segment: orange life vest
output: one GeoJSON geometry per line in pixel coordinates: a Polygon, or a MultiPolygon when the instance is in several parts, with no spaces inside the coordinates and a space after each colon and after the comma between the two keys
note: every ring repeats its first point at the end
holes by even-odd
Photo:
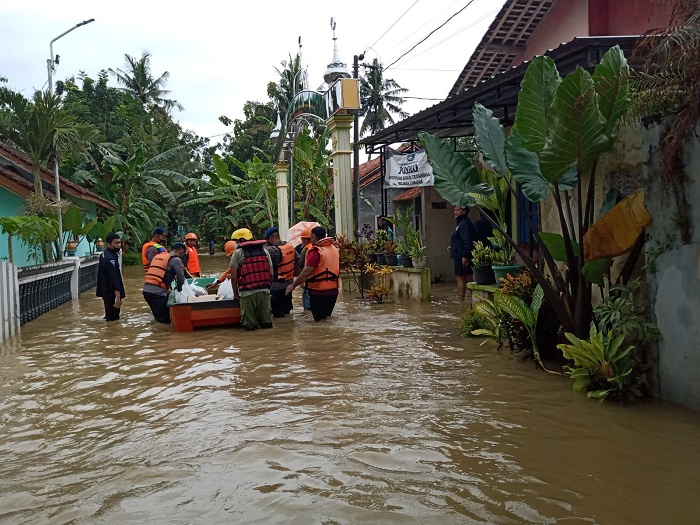
{"type": "Polygon", "coordinates": [[[338,289],[340,268],[339,257],[339,252],[335,245],[334,239],[330,237],[323,238],[309,249],[318,251],[320,258],[319,264],[314,269],[311,275],[306,281],[306,287],[311,290],[321,291],[338,289]]]}
{"type": "Polygon", "coordinates": [[[187,246],[188,259],[187,264],[187,269],[191,275],[195,276],[201,272],[197,249],[194,247],[187,246]]]}
{"type": "Polygon", "coordinates": [[[262,246],[267,242],[264,240],[242,242],[239,247],[243,250],[245,256],[242,264],[238,269],[238,287],[239,291],[259,289],[271,289],[271,281],[270,268],[267,251],[262,246]]]}
{"type": "Polygon", "coordinates": [[[286,243],[276,246],[281,252],[282,257],[277,269],[277,280],[283,282],[291,280],[294,276],[295,254],[294,246],[288,243],[286,243]]]}
{"type": "Polygon", "coordinates": [[[142,261],[144,268],[144,270],[148,270],[150,264],[147,257],[147,252],[150,247],[154,246],[159,249],[159,254],[168,251],[162,245],[154,241],[150,241],[143,244],[142,251],[142,261]]]}
{"type": "Polygon", "coordinates": [[[164,280],[171,254],[166,252],[157,254],[152,260],[145,277],[145,283],[159,286],[166,290],[170,290],[170,285],[164,280]]]}

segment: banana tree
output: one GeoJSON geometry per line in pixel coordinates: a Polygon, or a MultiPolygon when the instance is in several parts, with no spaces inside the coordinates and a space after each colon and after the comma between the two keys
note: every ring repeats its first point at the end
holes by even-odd
{"type": "MultiPolygon", "coordinates": [[[[611,264],[609,258],[587,260],[582,246],[594,221],[594,195],[598,157],[613,146],[619,121],[629,104],[629,67],[621,49],[616,45],[606,53],[592,75],[580,67],[562,79],[553,60],[544,56],[533,58],[521,84],[514,124],[507,138],[501,124],[491,111],[477,102],[473,111],[476,141],[485,163],[497,176],[505,181],[505,189],[514,198],[519,184],[525,197],[532,202],[543,202],[550,194],[556,206],[561,233],[538,233],[527,213],[521,214],[529,221],[552,282],[515,242],[500,221],[492,221],[494,227],[520,256],[543,290],[544,295],[554,309],[565,331],[584,337],[592,318],[592,282],[599,282],[611,264]],[[556,262],[565,262],[568,272],[561,272],[556,262]],[[588,186],[584,190],[583,179],[588,175],[588,186]]],[[[436,177],[435,188],[447,201],[464,206],[485,207],[482,196],[491,194],[496,185],[485,183],[474,166],[439,139],[426,133],[420,133],[436,177]]],[[[643,220],[614,225],[636,233],[634,243],[617,247],[615,256],[632,250],[637,254],[641,249],[643,220]]]]}

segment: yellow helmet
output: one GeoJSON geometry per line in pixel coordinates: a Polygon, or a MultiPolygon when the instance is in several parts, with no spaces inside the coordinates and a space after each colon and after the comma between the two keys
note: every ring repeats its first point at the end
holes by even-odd
{"type": "Polygon", "coordinates": [[[198,238],[196,234],[191,232],[189,233],[187,233],[184,238],[186,240],[192,239],[194,240],[198,240],[198,238]]]}
{"type": "Polygon", "coordinates": [[[227,241],[224,247],[225,254],[230,257],[232,255],[236,248],[236,242],[234,241],[227,241]]]}
{"type": "Polygon", "coordinates": [[[245,228],[240,228],[232,233],[231,238],[231,239],[236,240],[238,239],[251,240],[253,239],[253,235],[252,233],[249,229],[245,228]]]}

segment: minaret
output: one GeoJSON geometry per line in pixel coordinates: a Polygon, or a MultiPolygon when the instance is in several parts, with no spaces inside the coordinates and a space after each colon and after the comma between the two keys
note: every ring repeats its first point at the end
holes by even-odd
{"type": "Polygon", "coordinates": [[[334,46],[332,62],[328,66],[326,71],[324,74],[324,80],[329,85],[339,78],[351,78],[351,75],[347,69],[347,65],[340,60],[337,44],[337,38],[335,34],[336,23],[333,17],[330,23],[333,34],[333,38],[334,46]]]}

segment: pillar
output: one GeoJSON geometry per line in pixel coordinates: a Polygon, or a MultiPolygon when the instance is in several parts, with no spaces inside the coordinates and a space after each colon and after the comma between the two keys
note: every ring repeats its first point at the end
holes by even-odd
{"type": "Polygon", "coordinates": [[[74,266],[71,277],[71,299],[79,299],[79,280],[81,261],[80,257],[74,256],[66,256],[64,260],[72,262],[74,266]]]}
{"type": "Polygon", "coordinates": [[[284,162],[275,163],[274,169],[277,180],[277,198],[278,218],[277,225],[282,240],[288,240],[288,234],[290,225],[289,220],[289,199],[287,179],[288,173],[288,164],[284,162]]]}
{"type": "Polygon", "coordinates": [[[344,235],[350,239],[354,239],[353,214],[353,195],[351,161],[352,155],[350,132],[354,122],[354,116],[346,114],[336,114],[327,120],[326,124],[331,132],[332,140],[333,178],[335,210],[335,230],[337,235],[344,235]]]}

